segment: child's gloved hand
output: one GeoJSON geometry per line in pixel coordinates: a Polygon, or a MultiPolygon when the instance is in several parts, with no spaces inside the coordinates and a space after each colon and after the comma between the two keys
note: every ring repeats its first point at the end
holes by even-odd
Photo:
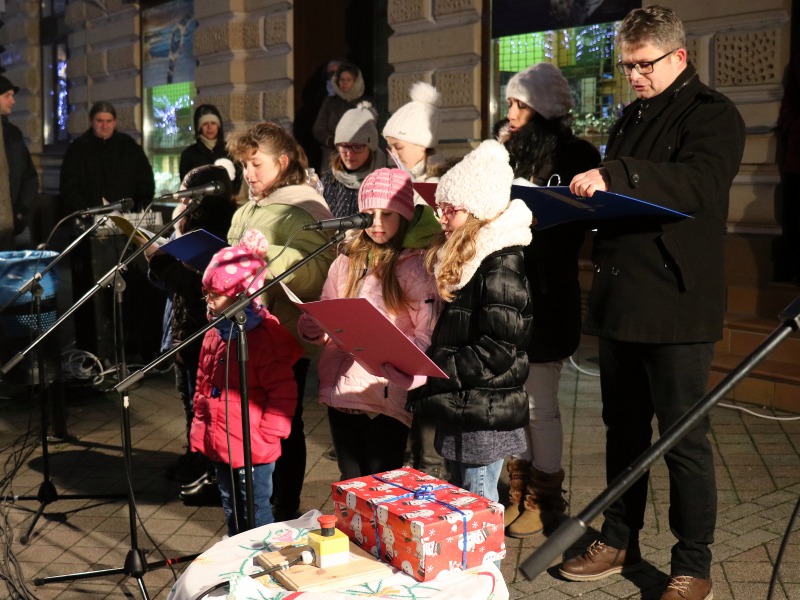
{"type": "Polygon", "coordinates": [[[298,332],[302,338],[308,341],[319,341],[325,334],[325,332],[316,320],[312,317],[305,313],[300,315],[298,320],[297,327],[298,332]]]}
{"type": "Polygon", "coordinates": [[[419,376],[413,376],[405,373],[399,370],[390,363],[383,363],[381,370],[385,378],[398,387],[402,389],[409,390],[419,387],[425,383],[427,379],[427,376],[417,375],[419,376]]]}

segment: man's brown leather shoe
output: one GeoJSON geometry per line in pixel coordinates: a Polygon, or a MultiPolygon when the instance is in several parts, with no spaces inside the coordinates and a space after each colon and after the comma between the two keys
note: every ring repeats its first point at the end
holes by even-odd
{"type": "Polygon", "coordinates": [[[564,562],[559,569],[560,574],[566,579],[574,581],[593,581],[602,579],[616,573],[635,571],[642,566],[641,556],[638,548],[620,549],[614,548],[599,541],[594,541],[584,553],[564,562]]]}
{"type": "Polygon", "coordinates": [[[664,592],[661,597],[661,600],[713,600],[713,592],[711,588],[711,581],[708,579],[702,579],[689,576],[672,576],[664,592]]]}

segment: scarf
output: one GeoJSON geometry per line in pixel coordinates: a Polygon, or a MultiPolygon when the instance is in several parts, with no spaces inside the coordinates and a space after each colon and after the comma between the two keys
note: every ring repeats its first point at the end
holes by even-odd
{"type": "Polygon", "coordinates": [[[205,146],[209,149],[213,151],[216,146],[218,142],[218,139],[211,139],[206,137],[201,134],[197,139],[205,146]]]}
{"type": "Polygon", "coordinates": [[[338,170],[338,169],[334,171],[334,175],[337,180],[348,189],[353,189],[358,190],[366,176],[373,171],[371,164],[367,163],[358,170],[354,171],[338,170]]]}
{"type": "MultiPolygon", "coordinates": [[[[212,317],[214,323],[214,327],[218,330],[225,341],[238,338],[238,329],[235,325],[233,320],[226,318],[222,319],[218,317],[212,317]]],[[[258,309],[251,303],[245,306],[244,311],[246,318],[244,328],[247,333],[259,325],[264,320],[263,308],[258,309]]]]}

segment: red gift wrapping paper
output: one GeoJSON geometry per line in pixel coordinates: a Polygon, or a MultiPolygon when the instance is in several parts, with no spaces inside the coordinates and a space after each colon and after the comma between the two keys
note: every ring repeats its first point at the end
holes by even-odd
{"type": "Polygon", "coordinates": [[[486,562],[501,560],[505,555],[503,516],[504,506],[409,467],[403,468],[332,484],[332,495],[338,528],[357,544],[375,556],[421,581],[430,580],[442,574],[474,567],[486,562]]]}

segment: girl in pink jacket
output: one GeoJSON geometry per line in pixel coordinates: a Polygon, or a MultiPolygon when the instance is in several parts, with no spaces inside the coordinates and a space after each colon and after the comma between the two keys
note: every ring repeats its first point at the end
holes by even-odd
{"type": "MultiPolygon", "coordinates": [[[[230,536],[246,530],[247,519],[240,381],[236,338],[239,331],[230,318],[219,318],[222,311],[230,307],[240,294],[249,294],[263,287],[267,239],[257,230],[248,230],[238,246],[224,248],[215,254],[205,271],[202,281],[209,317],[216,325],[204,335],[201,348],[190,436],[191,450],[201,452],[213,462],[230,536]]],[[[261,303],[258,297],[244,309],[249,357],[247,363],[247,395],[249,412],[251,456],[253,468],[254,523],[257,527],[274,521],[270,502],[275,462],[281,453],[281,441],[289,435],[297,401],[297,389],[292,366],[304,352],[298,342],[261,303]]]]}
{"type": "MultiPolygon", "coordinates": [[[[331,266],[321,296],[322,300],[349,297],[365,297],[423,351],[428,347],[438,311],[438,295],[432,278],[426,271],[423,263],[425,250],[442,229],[429,206],[414,206],[414,193],[410,177],[403,170],[382,168],[365,177],[358,195],[358,211],[372,214],[374,223],[368,228],[354,234],[331,266]]],[[[405,410],[406,391],[423,383],[424,379],[402,373],[388,363],[384,365],[384,377],[371,375],[330,339],[312,317],[304,313],[297,324],[301,338],[324,345],[318,361],[319,402],[327,406],[332,437],[342,480],[402,467],[412,415],[405,410]]]]}

